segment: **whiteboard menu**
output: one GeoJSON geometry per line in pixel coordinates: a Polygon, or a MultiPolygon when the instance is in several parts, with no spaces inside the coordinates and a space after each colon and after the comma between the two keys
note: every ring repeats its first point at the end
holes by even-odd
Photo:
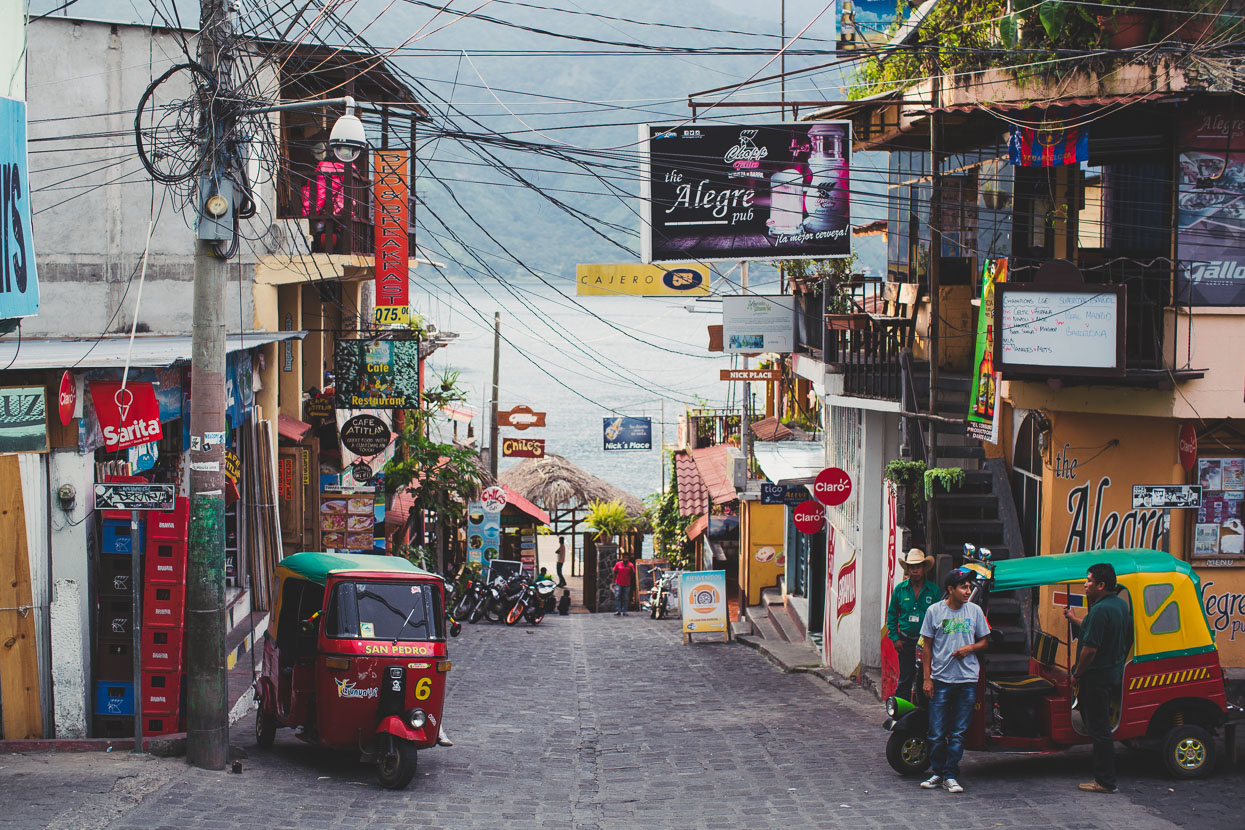
{"type": "Polygon", "coordinates": [[[999,292],[1000,303],[997,311],[998,369],[1003,370],[1030,367],[1079,369],[1097,373],[1121,371],[1119,348],[1124,311],[1123,294],[1116,286],[1078,290],[1036,290],[1026,286],[1008,286],[999,292]]]}

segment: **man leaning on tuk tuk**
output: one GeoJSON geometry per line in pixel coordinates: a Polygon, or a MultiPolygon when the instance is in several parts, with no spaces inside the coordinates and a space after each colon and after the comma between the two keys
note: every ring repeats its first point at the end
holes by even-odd
{"type": "Polygon", "coordinates": [[[1073,670],[1073,679],[1079,682],[1078,704],[1093,745],[1094,781],[1080,784],[1079,789],[1089,792],[1118,793],[1110,708],[1111,701],[1121,699],[1123,670],[1131,644],[1131,613],[1126,603],[1117,593],[1117,576],[1112,564],[1097,563],[1089,567],[1084,587],[1089,609],[1084,621],[1077,621],[1069,606],[1063,611],[1078,642],[1078,660],[1073,670]]]}

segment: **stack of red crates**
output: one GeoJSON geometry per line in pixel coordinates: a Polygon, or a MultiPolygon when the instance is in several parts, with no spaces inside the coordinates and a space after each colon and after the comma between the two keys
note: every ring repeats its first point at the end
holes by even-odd
{"type": "Polygon", "coordinates": [[[188,548],[189,499],[179,497],[172,512],[151,512],[147,520],[142,621],[142,673],[141,706],[144,735],[159,735],[178,732],[182,706],[182,690],[184,685],[185,601],[188,548]]]}

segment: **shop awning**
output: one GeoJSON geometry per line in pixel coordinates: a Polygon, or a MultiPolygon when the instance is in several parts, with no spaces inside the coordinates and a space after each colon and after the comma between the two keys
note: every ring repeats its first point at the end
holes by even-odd
{"type": "Polygon", "coordinates": [[[729,445],[720,444],[709,447],[692,450],[692,455],[711,500],[715,505],[728,503],[737,499],[738,494],[728,473],[727,460],[729,445]]]}
{"type": "Polygon", "coordinates": [[[753,444],[754,457],[768,480],[776,484],[804,484],[811,483],[818,473],[826,467],[824,446],[818,442],[799,442],[795,441],[767,442],[758,441],[753,444]]]}
{"type": "MultiPolygon", "coordinates": [[[[0,341],[0,365],[13,371],[70,368],[78,369],[123,368],[130,348],[128,335],[107,335],[100,337],[57,337],[39,338],[23,337],[9,336],[0,341]]],[[[192,360],[192,343],[190,335],[139,334],[135,336],[129,366],[141,368],[161,368],[192,360]]],[[[281,331],[277,332],[249,332],[228,334],[226,346],[229,353],[247,350],[290,339],[303,339],[307,331],[281,331]]]]}
{"type": "Polygon", "coordinates": [[[410,512],[415,503],[415,497],[405,490],[401,490],[394,494],[391,504],[386,508],[384,524],[387,535],[407,524],[410,512]]]}
{"type": "Polygon", "coordinates": [[[507,508],[514,507],[529,516],[535,519],[541,524],[547,525],[550,520],[548,513],[537,507],[531,502],[514,490],[504,485],[501,485],[507,496],[507,508]]]}
{"type": "Polygon", "coordinates": [[[280,436],[296,442],[301,442],[305,437],[313,428],[313,426],[302,421],[283,414],[278,415],[277,429],[280,436]]]}
{"type": "Polygon", "coordinates": [[[687,535],[690,540],[694,540],[707,530],[710,518],[706,515],[701,515],[687,528],[687,535]]]}

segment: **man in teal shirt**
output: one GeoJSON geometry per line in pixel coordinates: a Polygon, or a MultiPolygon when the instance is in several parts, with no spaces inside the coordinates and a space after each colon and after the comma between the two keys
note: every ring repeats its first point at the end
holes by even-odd
{"type": "Polygon", "coordinates": [[[1132,645],[1132,619],[1128,604],[1118,595],[1116,573],[1109,563],[1097,563],[1089,567],[1085,584],[1085,595],[1090,607],[1084,621],[1078,622],[1069,608],[1065,608],[1065,615],[1079,641],[1077,662],[1072,677],[1079,682],[1078,703],[1093,745],[1093,765],[1095,780],[1078,785],[1082,791],[1102,793],[1118,793],[1117,785],[1110,708],[1111,701],[1121,699],[1123,669],[1132,645]]]}
{"type": "Polygon", "coordinates": [[[912,687],[915,677],[915,658],[921,626],[926,610],[940,599],[938,588],[927,579],[934,560],[920,549],[913,547],[901,561],[908,578],[896,586],[890,599],[887,612],[887,632],[897,651],[899,664],[899,678],[895,696],[908,700],[912,700],[912,687]]]}

